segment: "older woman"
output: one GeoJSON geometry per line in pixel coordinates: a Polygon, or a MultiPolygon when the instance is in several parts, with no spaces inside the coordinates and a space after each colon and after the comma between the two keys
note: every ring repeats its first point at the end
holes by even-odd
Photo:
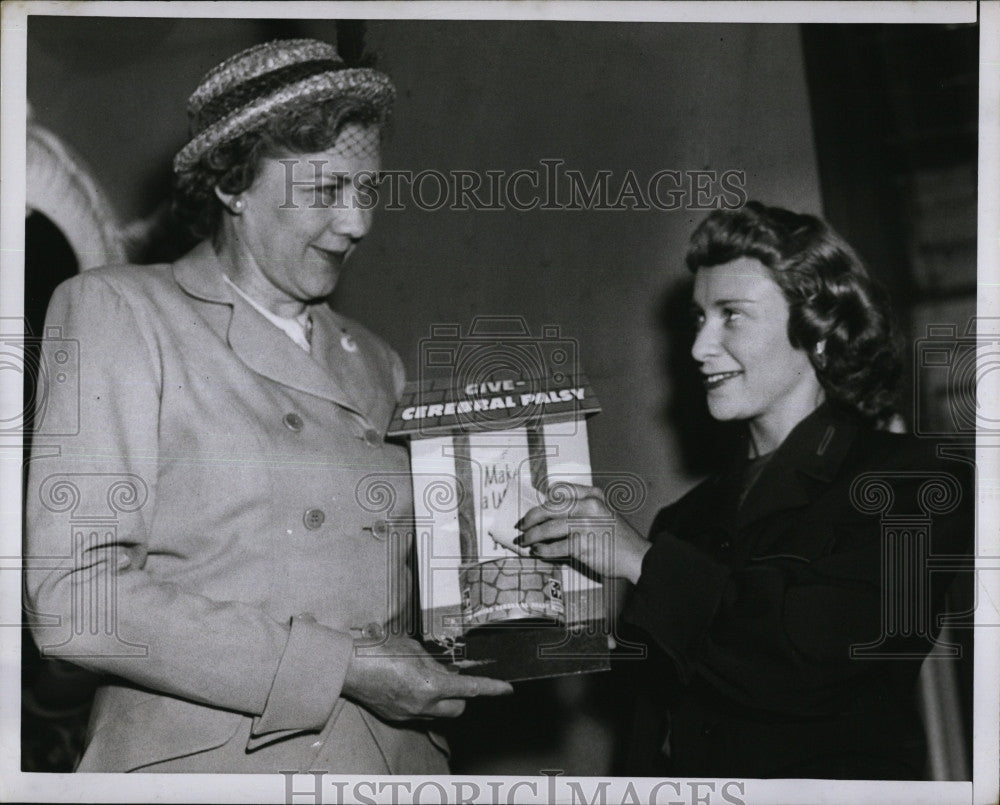
{"type": "Polygon", "coordinates": [[[63,338],[46,343],[46,360],[58,367],[67,344],[79,344],[79,389],[57,379],[45,391],[40,432],[62,435],[36,441],[28,494],[27,584],[35,637],[43,652],[109,675],[95,700],[81,771],[440,773],[447,770],[443,744],[426,728],[430,718],[460,714],[466,697],[511,692],[507,683],[450,675],[406,636],[409,590],[405,567],[410,504],[406,450],[384,441],[384,432],[403,382],[402,362],[383,341],[325,304],[347,259],[371,227],[372,187],[380,167],[380,136],[394,92],[387,77],[371,69],[347,69],[332,46],[309,39],[266,43],[237,54],[208,73],[189,101],[193,137],[175,158],[178,212],[205,241],[173,265],[107,267],[86,272],[56,289],[46,323],[63,338]]]}
{"type": "Polygon", "coordinates": [[[691,353],[701,370],[710,414],[716,419],[746,424],[729,466],[659,513],[647,541],[617,517],[611,546],[588,536],[587,518],[614,518],[598,489],[575,488],[576,504],[535,508],[523,518],[521,542],[545,557],[572,556],[607,576],[628,579],[636,585],[625,618],[652,640],[632,757],[637,773],[710,776],[920,779],[926,750],[914,697],[919,662],[932,646],[949,574],[926,574],[926,553],[953,554],[969,551],[973,532],[970,470],[960,462],[937,460],[927,444],[880,428],[892,415],[892,386],[900,373],[884,301],[855,253],[819,219],[751,202],[743,210],[712,212],[693,234],[686,262],[694,274],[693,306],[697,332],[691,353]],[[878,515],[909,515],[906,534],[888,536],[878,515]],[[904,578],[891,575],[907,559],[914,560],[904,578]],[[918,532],[929,526],[933,545],[923,544],[918,532]]]}

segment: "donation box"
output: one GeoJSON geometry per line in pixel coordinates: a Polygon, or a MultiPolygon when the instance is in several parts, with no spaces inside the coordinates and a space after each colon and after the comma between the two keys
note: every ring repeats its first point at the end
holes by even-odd
{"type": "Polygon", "coordinates": [[[424,645],[442,661],[457,666],[462,672],[513,680],[604,670],[609,667],[608,632],[603,585],[584,568],[537,558],[514,543],[519,519],[531,508],[543,504],[555,511],[572,503],[570,484],[592,485],[586,417],[601,410],[584,376],[577,371],[536,372],[534,377],[509,371],[495,373],[499,378],[458,386],[453,378],[424,377],[408,384],[387,435],[410,439],[415,526],[415,554],[421,609],[421,626],[424,645]]]}

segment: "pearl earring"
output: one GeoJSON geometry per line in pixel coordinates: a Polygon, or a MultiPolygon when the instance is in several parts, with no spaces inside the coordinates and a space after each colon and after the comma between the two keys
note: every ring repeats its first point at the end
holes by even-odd
{"type": "Polygon", "coordinates": [[[826,344],[825,339],[817,342],[814,348],[814,351],[817,368],[824,370],[827,362],[825,351],[826,344]]]}
{"type": "Polygon", "coordinates": [[[231,206],[231,210],[235,213],[241,213],[244,208],[244,202],[241,198],[237,198],[232,201],[231,206]]]}

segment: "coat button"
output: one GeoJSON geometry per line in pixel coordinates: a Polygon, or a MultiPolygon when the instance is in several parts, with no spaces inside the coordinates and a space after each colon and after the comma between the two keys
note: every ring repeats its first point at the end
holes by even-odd
{"type": "Polygon", "coordinates": [[[283,421],[284,425],[290,430],[294,432],[298,432],[302,430],[304,426],[304,423],[300,415],[293,412],[285,414],[283,421]]]}
{"type": "Polygon", "coordinates": [[[371,528],[372,533],[374,537],[380,540],[385,540],[388,534],[388,524],[383,518],[375,522],[371,528]]]}
{"type": "Polygon", "coordinates": [[[385,638],[385,631],[381,624],[372,621],[364,626],[361,631],[362,638],[368,640],[380,640],[385,638]]]}
{"type": "Polygon", "coordinates": [[[373,447],[379,446],[382,442],[381,434],[376,429],[367,429],[362,436],[363,440],[368,446],[373,447]]]}
{"type": "Polygon", "coordinates": [[[321,527],[325,520],[325,514],[322,509],[314,508],[306,511],[304,515],[303,520],[306,528],[310,530],[315,530],[321,527]]]}

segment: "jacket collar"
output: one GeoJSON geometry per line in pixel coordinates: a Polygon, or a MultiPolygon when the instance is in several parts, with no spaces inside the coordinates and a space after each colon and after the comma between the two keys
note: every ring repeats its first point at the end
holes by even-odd
{"type": "Polygon", "coordinates": [[[310,305],[309,311],[313,321],[313,340],[311,353],[307,353],[282,334],[256,310],[230,288],[223,278],[223,269],[211,241],[203,241],[173,265],[174,279],[187,294],[208,302],[229,305],[232,309],[227,335],[228,342],[236,355],[252,370],[281,384],[334,402],[369,419],[371,406],[359,401],[351,389],[359,387],[360,378],[353,377],[342,359],[339,337],[341,328],[337,317],[326,303],[310,305]]]}
{"type": "MultiPolygon", "coordinates": [[[[771,456],[757,481],[750,490],[738,514],[738,523],[742,527],[774,512],[808,504],[815,498],[822,486],[833,480],[843,463],[861,425],[857,416],[828,400],[799,423],[771,456]]],[[[736,478],[740,477],[747,461],[744,457],[735,468],[736,478]]]]}
{"type": "Polygon", "coordinates": [[[222,267],[211,242],[207,240],[200,242],[190,251],[173,264],[174,278],[186,293],[206,301],[221,303],[232,304],[234,296],[224,281],[222,267]]]}
{"type": "Polygon", "coordinates": [[[837,474],[860,426],[859,418],[854,413],[831,401],[826,401],[797,425],[775,452],[773,458],[785,463],[819,481],[828,482],[837,474]]]}

